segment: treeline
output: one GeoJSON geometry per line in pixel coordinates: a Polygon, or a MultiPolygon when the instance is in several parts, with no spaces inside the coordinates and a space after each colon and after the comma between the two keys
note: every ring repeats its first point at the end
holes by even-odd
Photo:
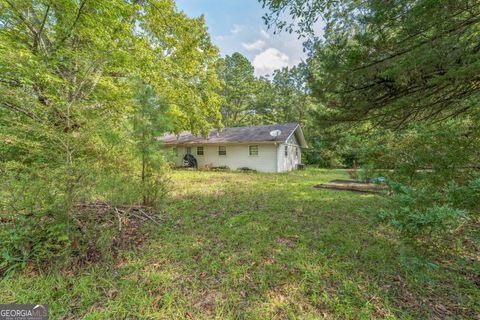
{"type": "Polygon", "coordinates": [[[308,54],[308,87],[318,106],[310,120],[317,126],[317,135],[309,136],[310,144],[324,149],[320,162],[328,162],[325,155],[335,162],[339,154],[348,155],[349,161],[359,163],[365,177],[385,176],[391,192],[385,197],[384,208],[376,214],[379,221],[397,230],[406,244],[422,247],[434,247],[442,254],[463,255],[464,251],[473,252],[478,251],[478,245],[463,245],[467,243],[478,243],[478,228],[480,216],[480,148],[480,23],[480,7],[477,0],[457,1],[402,0],[398,1],[343,1],[339,2],[323,0],[305,1],[282,1],[260,0],[268,10],[265,19],[269,26],[305,37],[308,54]],[[319,38],[314,27],[320,20],[325,25],[323,38],[319,38]],[[285,20],[285,13],[290,15],[291,20],[285,20]]]}
{"type": "Polygon", "coordinates": [[[308,63],[304,62],[292,67],[274,71],[272,75],[265,77],[255,77],[254,68],[246,57],[238,52],[217,61],[217,68],[218,75],[223,84],[219,93],[223,100],[220,106],[220,110],[222,117],[222,126],[227,127],[295,122],[300,124],[308,140],[310,147],[304,151],[304,161],[309,164],[322,167],[348,167],[351,163],[350,155],[348,150],[336,148],[338,141],[321,131],[316,118],[323,107],[314,97],[308,82],[310,71],[308,63]]]}
{"type": "Polygon", "coordinates": [[[137,216],[153,219],[167,189],[166,164],[155,138],[164,132],[189,130],[202,135],[214,127],[296,122],[302,125],[311,147],[305,151],[306,162],[324,167],[348,167],[355,163],[360,165],[365,176],[386,176],[391,192],[377,216],[415,245],[452,246],[454,239],[469,237],[479,222],[480,176],[478,171],[480,136],[480,8],[477,1],[353,1],[261,1],[269,11],[264,20],[272,27],[298,33],[306,39],[307,60],[297,66],[276,71],[270,78],[256,78],[251,63],[239,53],[221,58],[206,29],[203,17],[192,19],[177,10],[172,0],[124,1],[82,0],[78,1],[0,0],[0,251],[0,273],[34,262],[38,264],[87,259],[118,245],[123,224],[137,216]],[[325,25],[325,37],[317,38],[312,28],[321,16],[325,25]],[[285,11],[295,17],[296,25],[283,20],[285,11]]]}
{"type": "Polygon", "coordinates": [[[34,0],[18,1],[0,0],[0,176],[0,273],[33,263],[39,266],[69,262],[73,256],[78,260],[101,256],[102,250],[115,245],[134,215],[124,206],[143,206],[150,217],[158,206],[166,189],[165,164],[154,138],[166,131],[191,130],[200,134],[220,125],[221,116],[219,111],[221,82],[217,75],[218,50],[211,42],[203,17],[192,19],[176,9],[174,2],[169,0],[123,1],[85,0],[48,1],[34,0]],[[100,204],[101,210],[91,210],[96,203],[100,204]],[[105,203],[111,209],[104,211],[105,203]]]}

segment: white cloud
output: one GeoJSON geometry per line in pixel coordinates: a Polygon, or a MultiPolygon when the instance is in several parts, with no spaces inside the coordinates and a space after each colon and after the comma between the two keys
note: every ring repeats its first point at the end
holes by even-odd
{"type": "Polygon", "coordinates": [[[232,29],[231,32],[233,34],[237,34],[241,32],[242,30],[243,32],[244,26],[242,25],[234,24],[232,29]]]}
{"type": "Polygon", "coordinates": [[[269,39],[270,37],[270,35],[263,29],[261,29],[260,32],[261,37],[265,39],[269,39]]]}
{"type": "Polygon", "coordinates": [[[289,57],[284,53],[275,48],[269,48],[255,56],[252,63],[255,68],[255,73],[258,75],[263,75],[272,74],[274,70],[283,68],[284,67],[289,66],[289,57]]]}
{"type": "Polygon", "coordinates": [[[257,41],[250,43],[242,43],[242,46],[249,51],[259,51],[263,49],[265,45],[266,44],[264,40],[258,39],[257,41]]]}
{"type": "Polygon", "coordinates": [[[263,29],[260,29],[260,31],[259,38],[255,41],[250,43],[246,43],[244,42],[241,44],[246,50],[251,51],[259,51],[263,49],[266,45],[268,40],[270,39],[270,35],[263,29]]]}

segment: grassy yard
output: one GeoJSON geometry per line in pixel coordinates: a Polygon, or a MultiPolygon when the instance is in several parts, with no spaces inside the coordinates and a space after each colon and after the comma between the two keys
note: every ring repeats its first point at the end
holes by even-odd
{"type": "Polygon", "coordinates": [[[480,272],[478,259],[449,258],[448,263],[439,263],[429,268],[410,252],[403,250],[397,237],[391,230],[371,224],[373,213],[363,208],[378,206],[378,197],[369,194],[313,189],[313,185],[347,176],[344,171],[320,170],[307,170],[284,174],[234,173],[177,171],[172,173],[173,188],[165,205],[164,226],[148,226],[149,240],[133,251],[124,252],[117,260],[88,266],[80,271],[57,270],[42,274],[31,271],[2,280],[0,284],[0,303],[48,303],[51,311],[51,318],[120,319],[322,319],[359,319],[478,318],[480,314],[480,281],[477,277],[480,272]]]}

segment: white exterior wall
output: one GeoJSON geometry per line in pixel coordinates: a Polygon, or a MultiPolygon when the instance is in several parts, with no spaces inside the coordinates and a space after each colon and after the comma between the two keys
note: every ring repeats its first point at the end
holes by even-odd
{"type": "MultiPolygon", "coordinates": [[[[277,172],[277,145],[273,144],[242,144],[226,145],[226,156],[222,156],[218,154],[218,145],[198,145],[199,146],[203,146],[204,152],[203,156],[197,154],[197,145],[192,145],[191,146],[191,154],[197,159],[198,167],[203,169],[207,166],[213,166],[215,167],[226,166],[233,170],[244,167],[263,172],[277,172]],[[258,156],[249,156],[249,145],[258,145],[258,156]]],[[[183,158],[186,153],[186,146],[178,146],[178,154],[175,158],[175,164],[179,166],[183,165],[183,158]]]]}
{"type": "Polygon", "coordinates": [[[287,140],[287,143],[279,144],[277,152],[277,164],[278,172],[284,172],[298,169],[297,168],[297,165],[301,163],[301,150],[296,138],[294,134],[287,140]],[[285,146],[287,149],[287,156],[285,156],[285,146]]]}

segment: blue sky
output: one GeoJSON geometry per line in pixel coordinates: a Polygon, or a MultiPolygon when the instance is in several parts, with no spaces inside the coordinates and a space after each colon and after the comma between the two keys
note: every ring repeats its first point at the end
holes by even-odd
{"type": "Polygon", "coordinates": [[[255,68],[255,74],[258,76],[271,74],[276,69],[297,64],[307,56],[303,51],[302,40],[297,39],[296,35],[283,32],[274,35],[273,30],[267,30],[262,17],[265,12],[256,0],[177,0],[177,7],[191,17],[197,17],[204,14],[213,42],[221,51],[221,55],[230,55],[235,52],[239,52],[245,55],[252,63],[255,68]]]}

